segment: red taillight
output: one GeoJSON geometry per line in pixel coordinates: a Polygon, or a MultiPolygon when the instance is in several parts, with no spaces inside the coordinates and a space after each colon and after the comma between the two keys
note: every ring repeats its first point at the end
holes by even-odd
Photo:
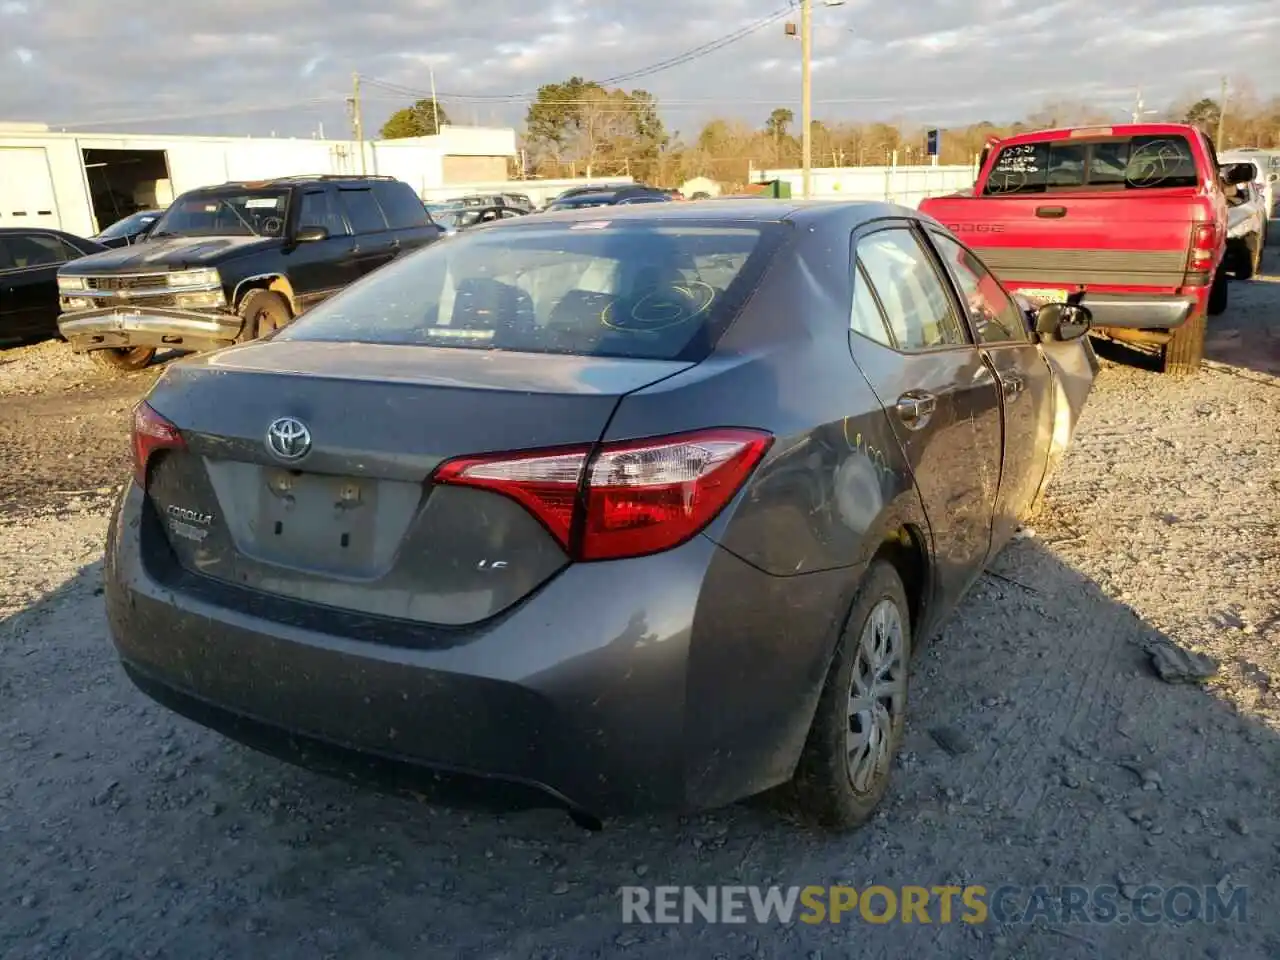
{"type": "Polygon", "coordinates": [[[1188,272],[1199,273],[1211,271],[1219,240],[1218,225],[1213,222],[1200,222],[1193,225],[1187,268],[1188,272]]]}
{"type": "Polygon", "coordinates": [[[150,405],[143,401],[134,408],[132,431],[132,444],[134,459],[135,479],[139,485],[145,487],[147,466],[149,459],[153,453],[163,449],[182,449],[185,444],[177,428],[153,409],[150,405]]]}
{"type": "Polygon", "coordinates": [[[740,429],[714,429],[656,439],[603,444],[593,455],[588,447],[460,459],[444,463],[433,476],[436,483],[473,486],[509,496],[537,516],[568,552],[578,560],[600,560],[639,556],[663,551],[683,543],[705,528],[734,496],[767,450],[772,439],[767,433],[740,429]]]}

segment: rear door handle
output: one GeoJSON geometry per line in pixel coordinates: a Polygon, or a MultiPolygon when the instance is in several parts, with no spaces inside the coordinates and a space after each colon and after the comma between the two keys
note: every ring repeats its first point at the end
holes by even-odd
{"type": "Polygon", "coordinates": [[[1036,208],[1035,212],[1037,217],[1046,218],[1060,218],[1065,217],[1067,213],[1067,209],[1062,206],[1041,206],[1036,208]]]}
{"type": "Polygon", "coordinates": [[[919,429],[924,426],[935,411],[937,402],[933,395],[920,391],[909,391],[900,397],[895,406],[895,412],[904,425],[911,429],[919,429]]]}

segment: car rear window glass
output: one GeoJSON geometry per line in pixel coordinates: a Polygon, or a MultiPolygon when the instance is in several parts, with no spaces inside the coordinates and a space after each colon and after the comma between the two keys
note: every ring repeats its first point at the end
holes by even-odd
{"type": "Polygon", "coordinates": [[[1069,140],[1010,145],[999,150],[983,191],[985,195],[1043,193],[1067,189],[1109,189],[1132,190],[1165,187],[1194,187],[1199,183],[1195,156],[1187,139],[1176,134],[1098,139],[1089,141],[1069,140]]]}
{"type": "Polygon", "coordinates": [[[702,359],[737,315],[789,228],[780,223],[660,222],[629,219],[485,227],[429,246],[382,269],[303,315],[279,335],[284,339],[419,345],[456,348],[658,359],[702,359]]]}

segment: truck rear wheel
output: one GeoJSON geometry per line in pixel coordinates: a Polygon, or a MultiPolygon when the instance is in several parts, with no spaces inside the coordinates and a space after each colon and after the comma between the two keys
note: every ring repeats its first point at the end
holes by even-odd
{"type": "Polygon", "coordinates": [[[1177,375],[1193,374],[1199,369],[1203,356],[1206,322],[1205,313],[1198,310],[1179,327],[1172,331],[1173,337],[1162,349],[1162,372],[1177,375]]]}
{"type": "Polygon", "coordinates": [[[287,325],[293,318],[288,302],[282,295],[268,290],[254,289],[246,293],[239,306],[238,313],[243,319],[242,331],[238,339],[241,343],[264,337],[278,329],[287,325]]]}
{"type": "Polygon", "coordinates": [[[90,358],[99,365],[117,371],[131,372],[141,370],[151,363],[157,352],[157,348],[139,347],[132,348],[107,348],[90,351],[90,358]]]}
{"type": "Polygon", "coordinates": [[[1257,236],[1243,238],[1235,250],[1235,262],[1234,273],[1236,278],[1240,280],[1250,280],[1257,274],[1261,257],[1261,238],[1257,236]]]}
{"type": "Polygon", "coordinates": [[[1207,311],[1208,316],[1218,316],[1226,311],[1228,304],[1228,279],[1226,275],[1225,265],[1217,270],[1208,298],[1207,311]]]}

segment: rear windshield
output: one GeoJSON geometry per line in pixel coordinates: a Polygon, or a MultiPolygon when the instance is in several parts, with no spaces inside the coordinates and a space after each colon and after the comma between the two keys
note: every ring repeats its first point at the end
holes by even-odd
{"type": "Polygon", "coordinates": [[[702,360],[740,310],[789,228],[780,223],[603,221],[485,227],[433,244],[378,271],[305,314],[279,334],[279,339],[423,345],[454,348],[658,359],[702,360]]]}
{"type": "Polygon", "coordinates": [[[1087,189],[1133,190],[1176,187],[1196,187],[1199,181],[1196,161],[1189,142],[1178,134],[1084,140],[1066,140],[1006,146],[999,151],[983,191],[984,195],[1047,193],[1087,189]]]}

